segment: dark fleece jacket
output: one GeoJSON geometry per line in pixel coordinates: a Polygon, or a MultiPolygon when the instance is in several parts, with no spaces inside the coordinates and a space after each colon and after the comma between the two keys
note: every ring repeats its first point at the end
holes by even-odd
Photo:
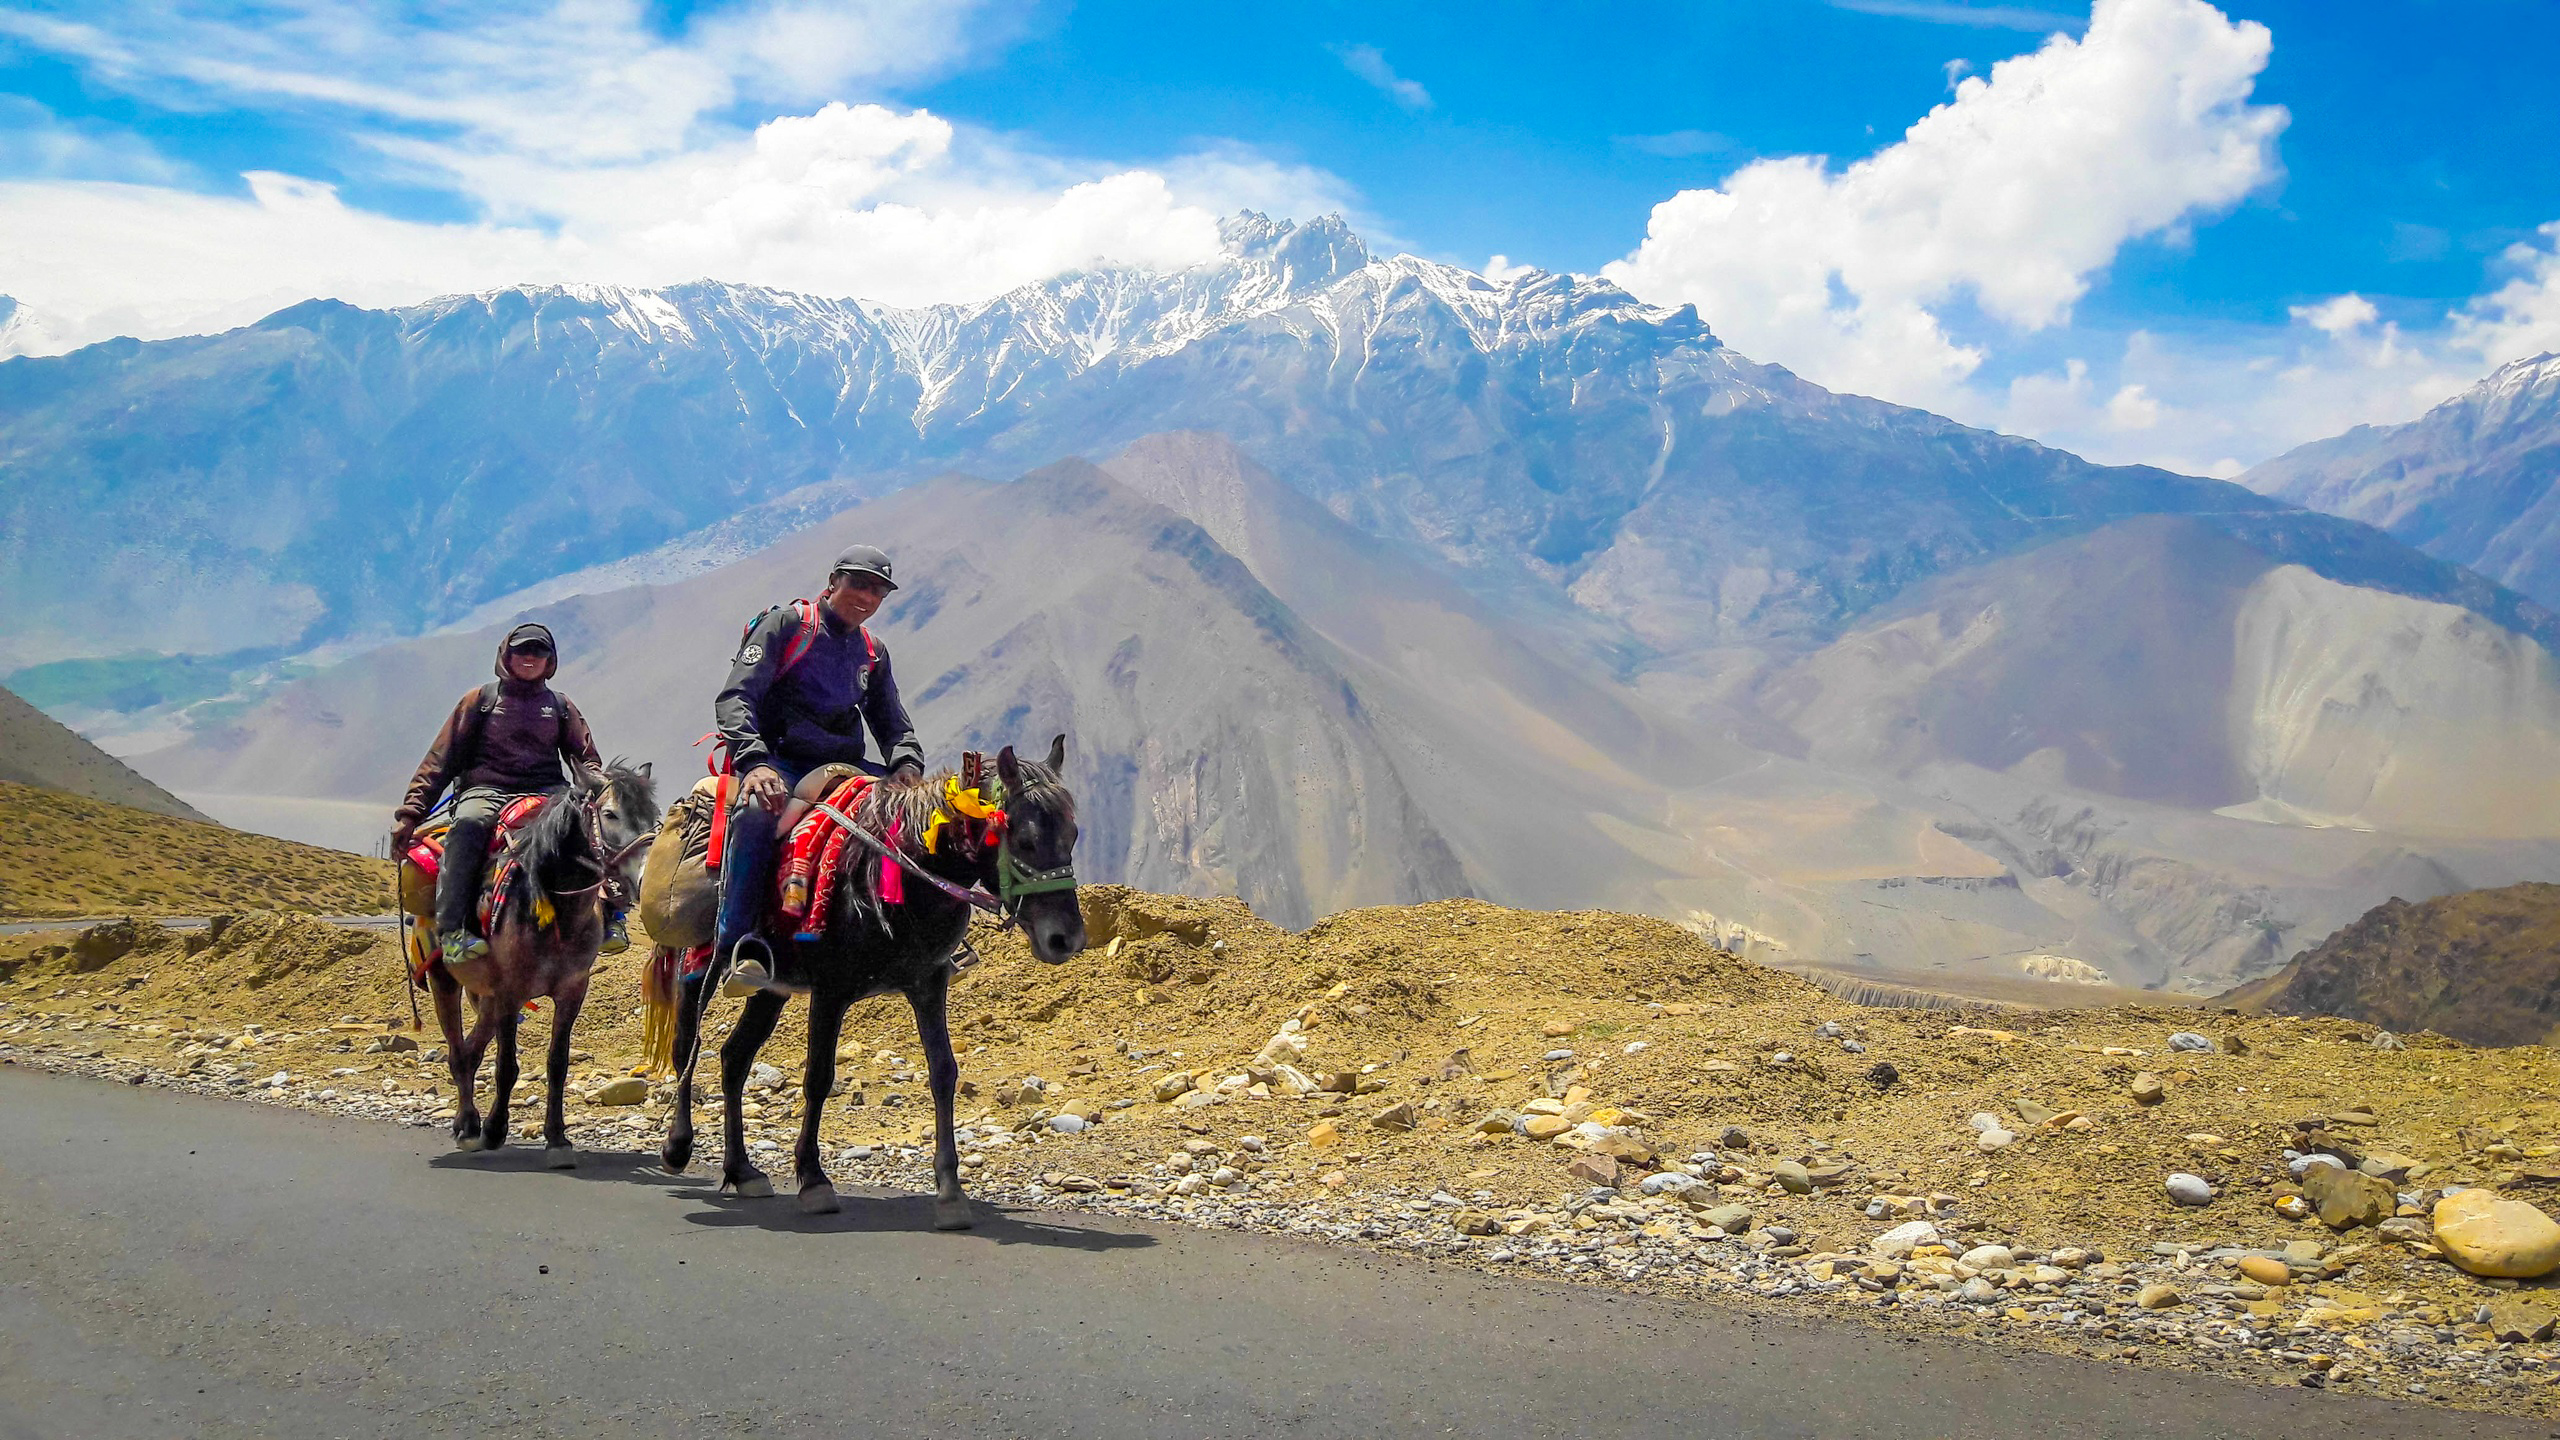
{"type": "Polygon", "coordinates": [[[557,642],[539,680],[522,682],[507,674],[506,651],[520,639],[536,636],[551,643],[551,632],[537,624],[523,624],[512,630],[500,645],[496,661],[498,684],[469,691],[456,703],[422,761],[395,816],[400,822],[415,823],[429,812],[448,785],[457,791],[481,785],[524,794],[552,789],[566,779],[565,765],[600,770],[603,763],[587,724],[575,706],[546,683],[557,668],[557,642]],[[483,714],[483,696],[493,699],[483,714]]]}

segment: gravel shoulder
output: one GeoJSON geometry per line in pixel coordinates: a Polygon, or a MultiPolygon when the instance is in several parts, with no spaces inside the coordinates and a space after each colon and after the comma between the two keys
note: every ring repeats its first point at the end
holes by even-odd
{"type": "Polygon", "coordinates": [[[2016,1436],[2261,1436],[2343,1425],[2416,1438],[2539,1434],[2544,1427],[2420,1406],[1873,1332],[1847,1324],[1468,1271],[1400,1256],[1060,1207],[993,1206],[976,1232],[938,1236],[918,1195],[859,1190],[839,1216],[801,1217],[784,1201],[724,1202],[699,1178],[665,1177],[628,1151],[597,1151],[570,1174],[543,1171],[531,1150],[458,1157],[431,1131],[187,1094],[159,1082],[103,1083],[0,1064],[0,1381],[0,1433],[40,1436],[647,1435],[907,1433],[930,1415],[933,1429],[996,1436],[1614,1434],[1661,1428],[1772,1436],[1988,1433],[2016,1436]]]}

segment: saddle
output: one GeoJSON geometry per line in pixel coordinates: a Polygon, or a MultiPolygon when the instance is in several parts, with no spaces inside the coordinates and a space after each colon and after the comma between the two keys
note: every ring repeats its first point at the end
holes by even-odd
{"type": "MultiPolygon", "coordinates": [[[[431,920],[445,841],[453,821],[448,813],[429,818],[416,833],[410,849],[404,853],[400,876],[400,896],[404,912],[423,920],[431,920]]],[[[487,895],[499,888],[494,877],[505,866],[509,839],[541,813],[550,798],[545,795],[525,795],[510,802],[500,813],[493,834],[488,871],[483,876],[483,923],[485,928],[487,895]]]]}

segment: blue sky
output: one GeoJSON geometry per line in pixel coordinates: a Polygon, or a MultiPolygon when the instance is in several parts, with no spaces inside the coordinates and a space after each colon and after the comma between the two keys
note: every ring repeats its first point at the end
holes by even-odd
{"type": "Polygon", "coordinates": [[[1663,304],[1691,300],[1738,347],[1813,377],[2116,458],[2222,471],[2356,420],[2396,420],[2560,333],[2560,267],[2545,265],[2560,216],[2560,7],[2541,0],[2384,4],[2110,0],[2094,35],[2089,7],[1941,0],[1721,0],[1683,5],[1170,7],[1119,3],[740,0],[706,7],[598,0],[463,7],[326,4],[0,6],[0,288],[27,303],[15,349],[231,324],[314,291],[380,304],[514,280],[735,278],[906,302],[973,298],[1095,258],[1163,266],[1199,257],[1203,218],[1243,204],[1301,216],[1341,207],[1379,244],[1485,270],[1490,260],[1610,276],[1663,304]],[[2129,140],[2043,156],[2041,137],[2116,124],[2129,140]],[[1979,216],[2015,203],[2037,213],[1985,229],[1979,216]],[[2218,94],[2196,115],[2168,97],[2218,94]]]}

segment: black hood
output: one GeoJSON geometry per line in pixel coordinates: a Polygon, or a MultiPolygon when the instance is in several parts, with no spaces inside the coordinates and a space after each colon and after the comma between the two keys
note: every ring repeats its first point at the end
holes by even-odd
{"type": "Polygon", "coordinates": [[[512,679],[507,670],[506,661],[508,651],[522,639],[539,639],[549,646],[549,654],[544,668],[536,682],[545,682],[556,674],[559,659],[556,639],[547,627],[537,623],[528,622],[515,626],[502,641],[498,649],[493,668],[502,681],[512,679]]]}

